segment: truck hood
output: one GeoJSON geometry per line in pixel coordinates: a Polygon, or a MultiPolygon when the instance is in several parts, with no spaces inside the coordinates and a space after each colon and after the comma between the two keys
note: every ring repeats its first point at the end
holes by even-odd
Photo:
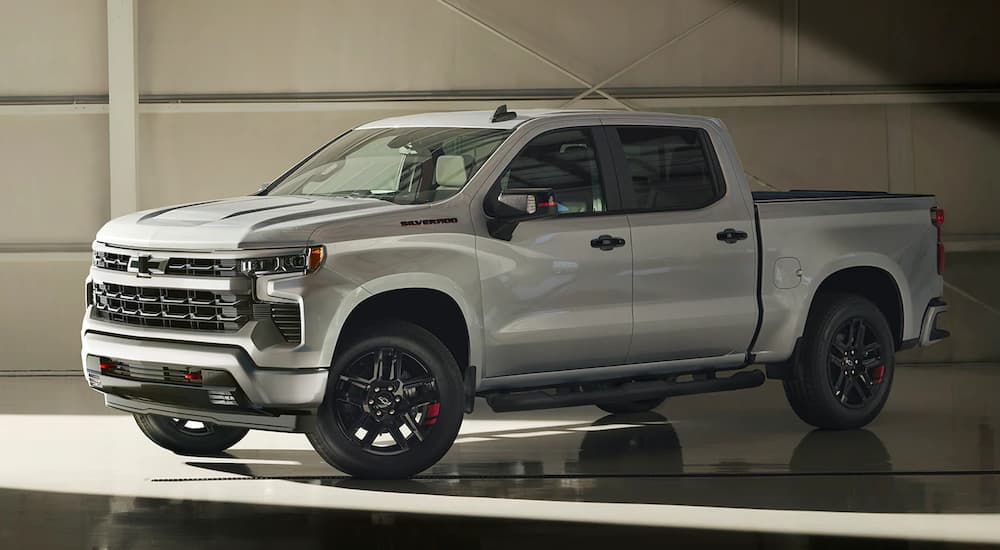
{"type": "Polygon", "coordinates": [[[331,222],[394,209],[401,206],[377,199],[286,196],[251,196],[186,204],[138,212],[117,218],[105,224],[97,234],[97,241],[107,244],[147,249],[186,250],[227,250],[308,245],[310,237],[317,227],[331,222]]]}

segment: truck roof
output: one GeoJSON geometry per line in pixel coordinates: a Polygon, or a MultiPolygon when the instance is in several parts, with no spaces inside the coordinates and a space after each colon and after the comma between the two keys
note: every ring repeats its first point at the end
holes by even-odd
{"type": "Polygon", "coordinates": [[[468,111],[436,112],[387,118],[362,124],[358,129],[397,127],[451,127],[512,129],[532,119],[575,115],[608,113],[616,116],[657,117],[669,116],[676,117],[680,115],[670,115],[666,113],[646,113],[610,110],[556,109],[517,109],[515,118],[496,122],[492,122],[494,111],[483,110],[479,111],[468,111]]]}

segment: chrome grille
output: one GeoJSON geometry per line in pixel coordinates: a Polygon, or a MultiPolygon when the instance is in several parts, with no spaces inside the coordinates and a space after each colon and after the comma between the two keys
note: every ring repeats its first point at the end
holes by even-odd
{"type": "Polygon", "coordinates": [[[93,286],[92,303],[97,317],[114,322],[150,327],[158,327],[210,331],[237,331],[251,318],[251,300],[249,295],[238,295],[231,292],[223,292],[145,287],[95,282],[93,286]]]}
{"type": "Polygon", "coordinates": [[[94,251],[94,264],[97,268],[123,272],[127,271],[128,264],[130,259],[130,255],[113,253],[105,251],[94,251]]]}
{"type": "Polygon", "coordinates": [[[191,258],[171,257],[168,261],[164,273],[168,275],[198,276],[211,277],[234,277],[242,275],[238,268],[239,260],[233,259],[201,258],[191,258]]]}
{"type": "MultiPolygon", "coordinates": [[[[153,257],[151,267],[154,272],[169,275],[203,277],[230,277],[247,276],[239,270],[240,260],[219,258],[153,257]]],[[[123,272],[127,272],[131,255],[111,252],[102,250],[93,252],[93,264],[96,268],[123,272]]]]}

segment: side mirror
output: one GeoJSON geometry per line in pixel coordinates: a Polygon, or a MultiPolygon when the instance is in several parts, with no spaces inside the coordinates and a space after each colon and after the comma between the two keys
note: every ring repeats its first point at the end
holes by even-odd
{"type": "Polygon", "coordinates": [[[487,197],[488,211],[492,217],[488,221],[488,228],[492,236],[496,238],[509,241],[519,222],[531,219],[539,219],[553,216],[557,214],[557,206],[552,189],[548,188],[513,188],[501,191],[497,189],[487,197]]]}
{"type": "Polygon", "coordinates": [[[546,217],[556,213],[556,204],[552,190],[548,188],[515,188],[499,192],[494,207],[494,215],[499,218],[524,220],[534,218],[546,217]]]}

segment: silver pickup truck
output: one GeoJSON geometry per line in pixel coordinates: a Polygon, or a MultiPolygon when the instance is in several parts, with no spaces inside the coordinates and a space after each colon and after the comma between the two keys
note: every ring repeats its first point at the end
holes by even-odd
{"type": "Polygon", "coordinates": [[[612,413],[651,410],[667,397],[748,388],[779,378],[794,412],[810,425],[834,429],[857,428],[871,422],[885,405],[893,379],[895,351],[934,343],[948,335],[936,322],[947,306],[942,299],[942,212],[933,196],[823,191],[752,193],[724,124],[717,119],[663,114],[586,111],[509,112],[502,106],[494,112],[439,113],[386,119],[359,126],[331,141],[253,195],[138,212],[108,222],[95,238],[82,333],[82,364],[90,387],[103,393],[108,406],[130,412],[149,439],[177,453],[216,453],[234,445],[251,429],[304,432],[320,455],[334,467],[358,477],[406,477],[430,467],[447,452],[478,395],[496,412],[594,404],[612,413]]]}

